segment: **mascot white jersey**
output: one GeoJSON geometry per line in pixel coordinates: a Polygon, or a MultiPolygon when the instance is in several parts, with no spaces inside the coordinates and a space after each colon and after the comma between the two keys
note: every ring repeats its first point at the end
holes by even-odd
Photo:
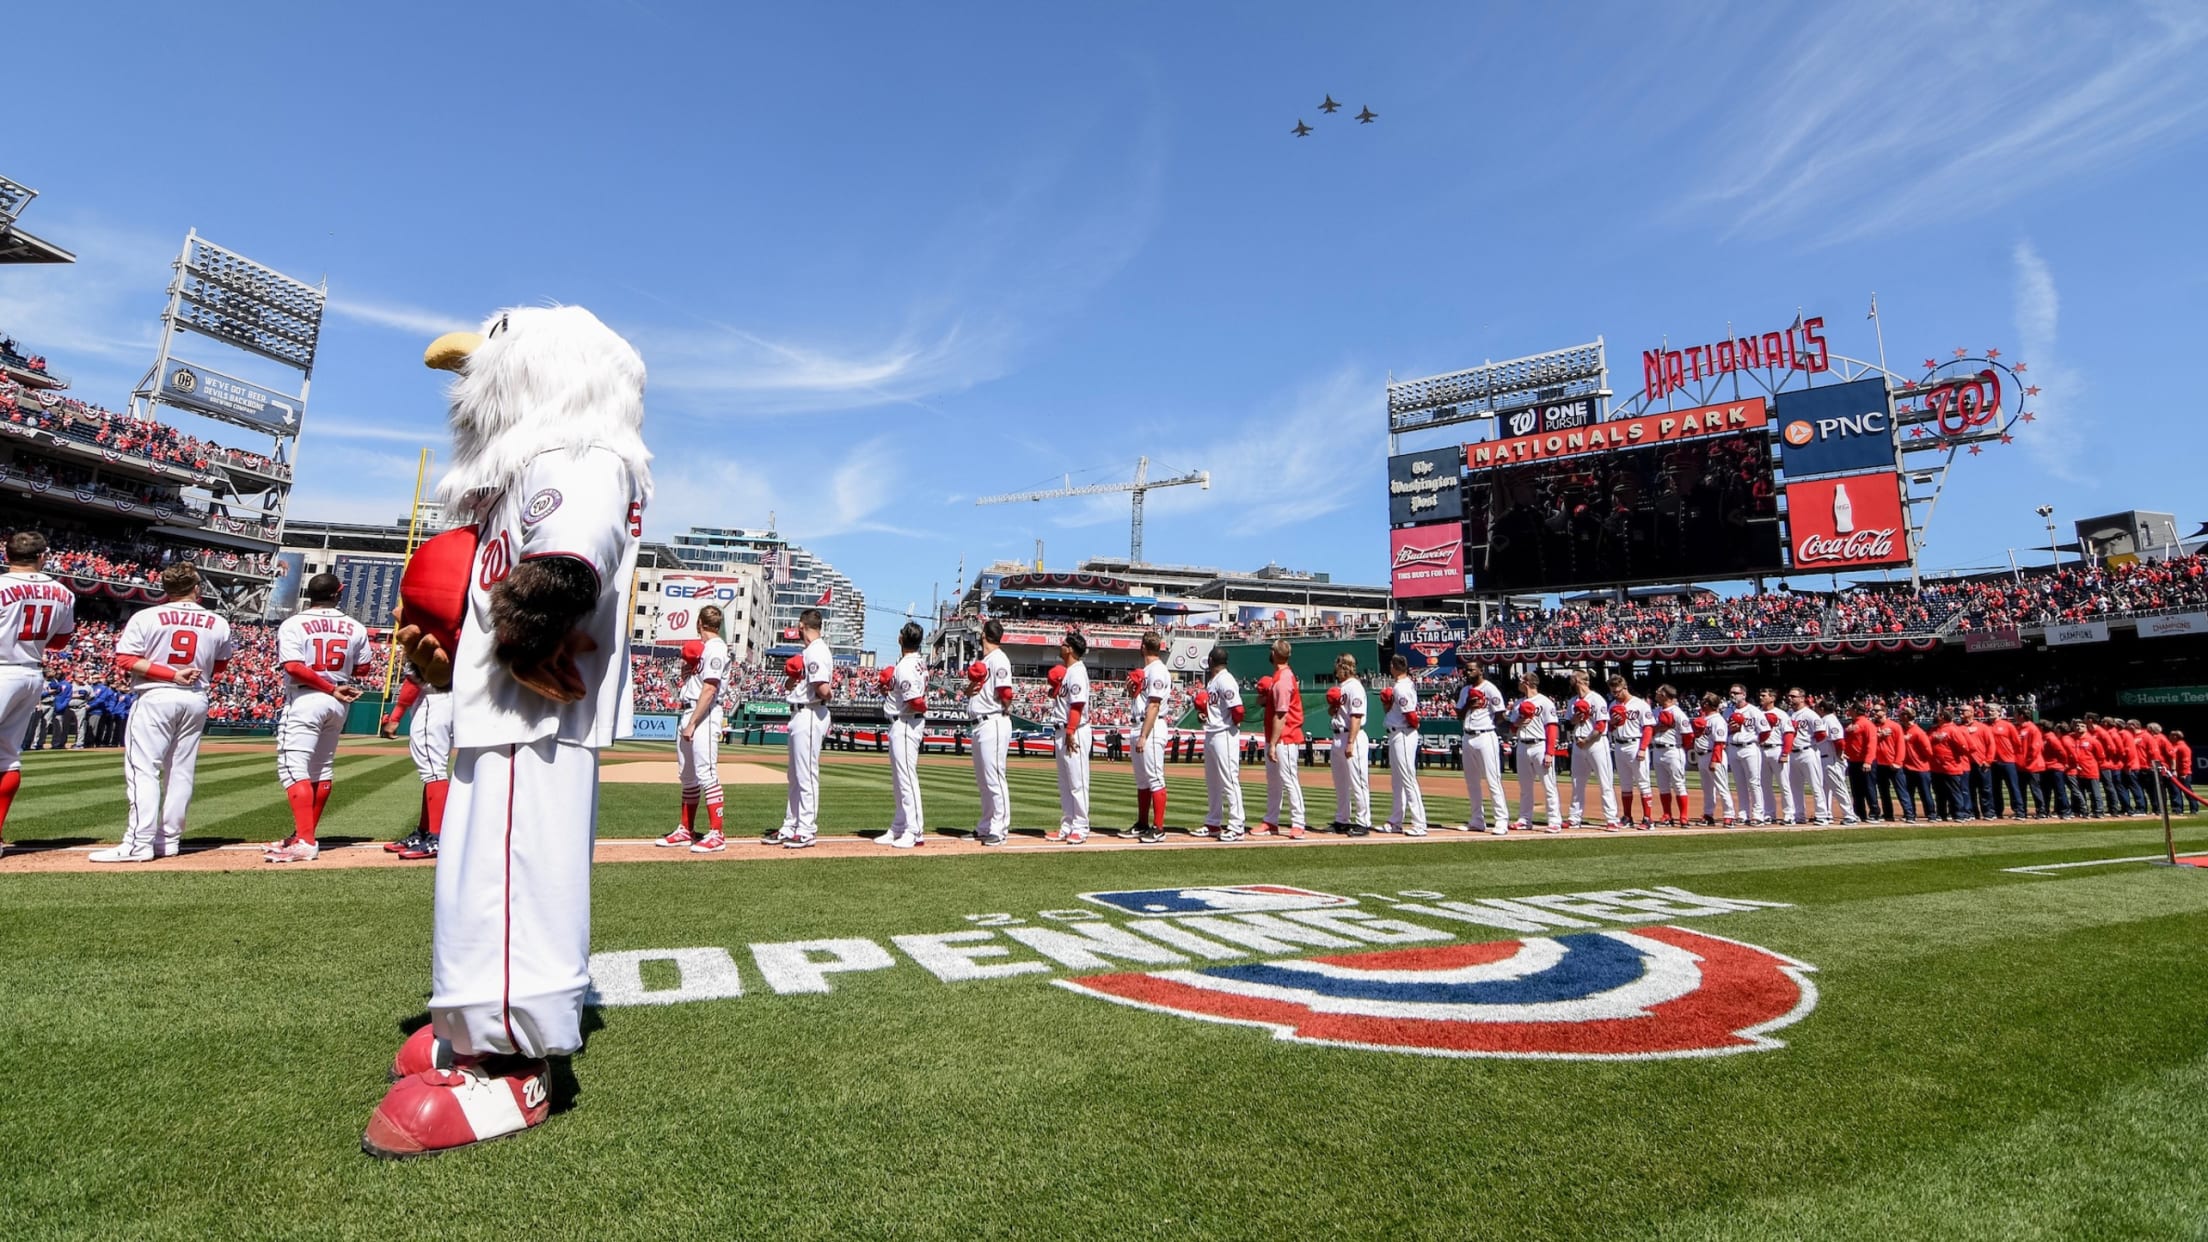
{"type": "Polygon", "coordinates": [[[634,349],[585,310],[555,307],[512,309],[491,318],[482,333],[452,334],[433,344],[425,362],[458,374],[451,393],[455,467],[441,487],[447,510],[478,528],[457,651],[449,654],[454,716],[452,783],[436,874],[431,1025],[400,1050],[398,1079],[372,1119],[363,1145],[378,1155],[404,1155],[468,1145],[537,1125],[548,1114],[546,1058],[579,1050],[589,955],[589,879],[598,789],[597,752],[620,731],[629,710],[627,633],[622,613],[652,481],[641,433],[644,368],[634,349]]]}

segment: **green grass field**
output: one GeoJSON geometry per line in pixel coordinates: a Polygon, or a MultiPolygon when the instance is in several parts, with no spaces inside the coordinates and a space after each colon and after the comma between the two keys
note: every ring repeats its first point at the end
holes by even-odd
{"type": "MultiPolygon", "coordinates": [[[[644,988],[696,987],[691,965],[726,950],[741,996],[606,1007],[573,1069],[567,1111],[519,1139],[420,1162],[379,1163],[356,1148],[403,1026],[424,1012],[431,873],[422,866],[22,875],[1,859],[0,1237],[1378,1237],[1975,1238],[2196,1236],[2208,1225],[2208,1194],[2189,1175],[2208,1138],[2208,872],[2135,863],[2018,873],[2003,869],[2157,853],[2159,822],[1681,836],[1289,846],[754,861],[606,865],[596,871],[594,942],[600,952],[703,950],[634,967],[644,988]],[[1675,921],[1814,965],[1815,1008],[1773,1035],[1784,1047],[1706,1059],[1626,1061],[1443,1058],[1285,1042],[1261,1030],[1127,1008],[1051,984],[1104,971],[1051,964],[1012,932],[1070,928],[1084,892],[1263,882],[1325,891],[1463,943],[1521,933],[1386,910],[1407,889],[1421,905],[1669,885],[1707,896],[1789,904],[1675,921]],[[945,983],[892,938],[963,930],[1040,967],[1014,976],[945,983]],[[774,947],[811,940],[870,941],[890,964],[814,977],[826,991],[781,991],[761,964],[832,957],[774,947]]],[[[123,812],[118,756],[31,754],[6,835],[28,846],[113,840],[123,812]]],[[[189,840],[267,840],[288,824],[269,754],[207,755],[189,840]]],[[[324,838],[393,836],[411,824],[417,784],[396,750],[344,756],[324,838]]],[[[886,767],[827,768],[824,819],[843,830],[888,820],[886,767]]],[[[606,785],[602,835],[654,836],[672,821],[671,787],[606,785]]],[[[931,823],[969,825],[976,807],[970,776],[945,766],[926,771],[931,823]]],[[[780,815],[779,786],[730,786],[730,830],[753,833],[780,815]]],[[[1047,770],[1014,773],[1016,825],[1056,821],[1047,770]]],[[[1117,825],[1131,801],[1126,767],[1097,766],[1098,825],[1117,825]]],[[[1427,781],[1437,823],[1464,814],[1454,773],[1427,781]]],[[[1200,797],[1193,767],[1174,786],[1177,823],[1200,797]]],[[[2180,845],[2208,849],[2208,823],[2180,823],[2180,845]]]]}

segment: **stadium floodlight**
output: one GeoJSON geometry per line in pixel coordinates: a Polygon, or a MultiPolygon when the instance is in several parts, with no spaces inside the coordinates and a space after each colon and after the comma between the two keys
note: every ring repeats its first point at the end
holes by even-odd
{"type": "Polygon", "coordinates": [[[0,226],[10,224],[20,215],[23,208],[38,192],[0,175],[0,226]]]}
{"type": "Polygon", "coordinates": [[[327,288],[308,284],[198,237],[195,231],[190,233],[178,262],[171,311],[177,326],[312,374],[327,288]]]}
{"type": "Polygon", "coordinates": [[[1594,342],[1428,377],[1392,382],[1386,387],[1390,435],[1489,417],[1503,408],[1602,394],[1607,391],[1607,371],[1604,341],[1598,337],[1594,342]]]}

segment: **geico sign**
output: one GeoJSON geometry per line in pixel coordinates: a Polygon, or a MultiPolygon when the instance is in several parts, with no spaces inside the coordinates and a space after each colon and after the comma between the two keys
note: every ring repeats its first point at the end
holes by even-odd
{"type": "Polygon", "coordinates": [[[669,583],[664,589],[663,595],[671,599],[710,599],[732,601],[738,598],[740,594],[739,590],[732,585],[712,585],[690,586],[669,583]]]}
{"type": "Polygon", "coordinates": [[[1857,530],[1845,536],[1826,537],[1814,534],[1805,535],[1799,542],[1795,557],[1796,564],[1800,567],[1822,562],[1849,563],[1887,558],[1892,554],[1898,533],[1895,528],[1857,530]]]}
{"type": "Polygon", "coordinates": [[[1814,420],[1796,420],[1786,426],[1782,434],[1786,445],[1798,448],[1831,439],[1884,434],[1888,431],[1888,420],[1885,411],[1873,410],[1858,415],[1814,420]]]}

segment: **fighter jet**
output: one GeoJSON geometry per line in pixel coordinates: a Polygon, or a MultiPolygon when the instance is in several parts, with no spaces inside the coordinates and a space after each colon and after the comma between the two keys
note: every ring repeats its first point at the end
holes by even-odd
{"type": "Polygon", "coordinates": [[[1362,124],[1370,124],[1376,119],[1378,114],[1369,109],[1369,107],[1365,107],[1356,115],[1356,119],[1362,124]]]}
{"type": "Polygon", "coordinates": [[[1342,105],[1332,99],[1330,93],[1328,93],[1319,108],[1322,112],[1330,114],[1338,110],[1342,105]]]}
{"type": "Polygon", "coordinates": [[[1299,118],[1297,124],[1292,131],[1294,135],[1300,138],[1306,136],[1312,132],[1312,128],[1306,124],[1299,118]]]}

